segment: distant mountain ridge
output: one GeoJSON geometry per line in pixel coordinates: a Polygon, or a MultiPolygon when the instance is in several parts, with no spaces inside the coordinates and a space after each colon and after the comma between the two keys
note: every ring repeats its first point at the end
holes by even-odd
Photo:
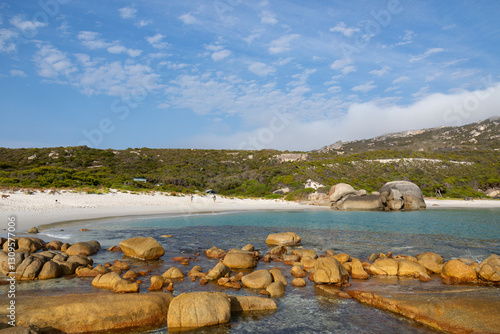
{"type": "Polygon", "coordinates": [[[353,153],[360,153],[368,151],[374,151],[386,149],[395,150],[426,151],[435,151],[433,152],[446,151],[479,150],[500,150],[500,116],[496,116],[483,121],[476,122],[461,126],[444,126],[425,129],[404,131],[386,134],[369,139],[350,141],[345,142],[339,141],[333,144],[323,147],[315,152],[321,153],[334,152],[341,154],[344,152],[353,153]]]}

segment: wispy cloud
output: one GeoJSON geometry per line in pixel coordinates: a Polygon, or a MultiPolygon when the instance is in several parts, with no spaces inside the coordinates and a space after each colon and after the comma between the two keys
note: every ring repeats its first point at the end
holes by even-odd
{"type": "Polygon", "coordinates": [[[391,69],[391,67],[384,65],[381,69],[377,70],[373,70],[369,72],[369,73],[380,77],[388,73],[391,69]]]}
{"type": "Polygon", "coordinates": [[[437,53],[443,52],[446,50],[443,48],[429,48],[427,51],[420,55],[411,57],[409,61],[411,63],[417,62],[429,57],[430,56],[437,53]]]}
{"type": "Polygon", "coordinates": [[[329,29],[332,32],[338,32],[342,34],[347,37],[351,37],[352,36],[356,33],[360,31],[360,29],[359,28],[347,27],[345,23],[343,22],[341,22],[336,25],[336,26],[329,29]]]}
{"type": "Polygon", "coordinates": [[[153,20],[151,19],[147,20],[141,19],[143,20],[139,20],[136,24],[137,27],[141,28],[149,25],[153,23],[153,20]]]}
{"type": "Polygon", "coordinates": [[[126,19],[134,19],[136,15],[137,11],[136,9],[129,7],[124,7],[119,9],[119,13],[121,18],[126,19]]]}
{"type": "Polygon", "coordinates": [[[152,46],[157,49],[163,49],[170,45],[169,44],[163,40],[165,36],[159,33],[156,34],[156,35],[148,37],[146,37],[147,42],[152,46]]]}
{"type": "Polygon", "coordinates": [[[275,68],[264,63],[260,62],[252,62],[248,67],[249,70],[256,75],[264,77],[270,74],[275,72],[275,68]]]}
{"type": "Polygon", "coordinates": [[[16,77],[27,77],[27,75],[24,71],[20,70],[10,70],[10,72],[9,72],[11,76],[16,77]]]}
{"type": "Polygon", "coordinates": [[[12,30],[8,29],[0,29],[0,52],[4,52],[7,53],[12,52],[16,50],[16,43],[15,45],[14,40],[18,35],[18,33],[12,30]]]}
{"type": "Polygon", "coordinates": [[[66,52],[62,52],[50,45],[41,45],[38,51],[34,55],[33,59],[37,68],[37,73],[42,77],[52,79],[62,79],[66,80],[69,76],[69,75],[78,70],[75,66],[67,56],[66,52]]]}
{"type": "Polygon", "coordinates": [[[480,71],[476,69],[472,69],[468,68],[470,69],[460,69],[456,71],[451,74],[451,78],[454,80],[468,77],[472,76],[478,73],[480,71]]]}
{"type": "Polygon", "coordinates": [[[402,76],[394,80],[393,81],[392,83],[395,84],[397,84],[408,81],[411,79],[407,76],[402,76]]]}
{"type": "Polygon", "coordinates": [[[291,48],[290,44],[295,40],[301,36],[298,34],[289,34],[291,35],[286,35],[279,38],[275,40],[270,43],[269,52],[272,54],[276,54],[286,52],[291,50],[291,48]]]}
{"type": "Polygon", "coordinates": [[[100,34],[96,32],[88,31],[80,31],[78,35],[78,39],[80,40],[82,44],[90,49],[101,49],[110,47],[113,43],[106,42],[104,39],[100,38],[100,34]]]}
{"type": "Polygon", "coordinates": [[[33,31],[39,28],[47,26],[49,24],[46,22],[42,22],[37,20],[35,21],[25,20],[22,15],[16,15],[10,19],[10,23],[13,25],[18,29],[22,31],[33,31]]]}
{"type": "Polygon", "coordinates": [[[352,88],[352,91],[366,93],[372,90],[378,86],[374,85],[374,81],[370,81],[363,84],[356,86],[352,88]]]}
{"type": "Polygon", "coordinates": [[[356,67],[350,64],[352,64],[353,63],[352,59],[348,58],[342,58],[344,59],[339,59],[333,62],[330,66],[331,69],[339,71],[344,75],[346,75],[353,72],[356,72],[356,67]]]}
{"type": "Polygon", "coordinates": [[[265,10],[260,13],[261,23],[272,25],[274,25],[278,23],[278,21],[273,13],[269,11],[265,10]]]}
{"type": "Polygon", "coordinates": [[[189,13],[185,13],[187,14],[180,15],[178,18],[185,24],[194,24],[198,23],[197,19],[192,15],[189,13]]]}

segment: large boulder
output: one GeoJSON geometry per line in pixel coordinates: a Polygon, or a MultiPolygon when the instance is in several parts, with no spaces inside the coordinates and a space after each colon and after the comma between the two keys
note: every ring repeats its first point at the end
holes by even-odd
{"type": "Polygon", "coordinates": [[[427,252],[425,253],[419,254],[415,257],[418,259],[418,263],[423,266],[429,271],[437,274],[441,274],[442,268],[444,263],[443,258],[439,255],[435,253],[431,252],[427,252]]]}
{"type": "Polygon", "coordinates": [[[317,260],[314,268],[313,277],[313,281],[317,284],[341,284],[346,283],[349,279],[349,274],[341,263],[336,259],[332,257],[322,257],[317,260]]]}
{"type": "Polygon", "coordinates": [[[382,201],[386,206],[392,193],[394,194],[393,189],[397,190],[401,195],[403,199],[403,210],[414,210],[425,209],[426,206],[421,189],[415,184],[411,182],[407,181],[393,181],[387,183],[378,190],[381,195],[382,201]]]}
{"type": "Polygon", "coordinates": [[[281,281],[275,281],[267,286],[266,288],[267,294],[268,292],[270,296],[274,298],[283,296],[285,293],[285,287],[281,281]]]}
{"type": "Polygon", "coordinates": [[[66,250],[66,254],[72,256],[70,255],[90,256],[96,254],[98,251],[95,246],[87,242],[79,242],[72,245],[66,250]]]}
{"type": "Polygon", "coordinates": [[[301,241],[301,237],[295,233],[293,232],[284,232],[280,233],[277,233],[269,234],[267,238],[266,239],[266,244],[271,245],[280,246],[284,245],[285,246],[293,246],[300,245],[301,241]]]}
{"type": "Polygon", "coordinates": [[[154,238],[150,237],[134,237],[121,241],[119,245],[125,255],[131,257],[143,260],[154,260],[159,258],[164,255],[164,249],[154,238]]]}
{"type": "Polygon", "coordinates": [[[376,261],[372,266],[371,264],[370,270],[373,274],[380,275],[396,276],[398,273],[399,265],[397,261],[393,259],[389,258],[384,258],[386,259],[381,259],[376,261]]]}
{"type": "Polygon", "coordinates": [[[420,264],[416,262],[405,259],[399,259],[397,260],[398,264],[398,276],[409,276],[418,277],[425,276],[427,275],[427,271],[425,267],[420,264]]]}
{"type": "Polygon", "coordinates": [[[217,292],[193,292],[189,293],[183,293],[173,299],[170,304],[168,311],[167,322],[168,329],[181,329],[196,328],[224,324],[230,322],[231,316],[231,303],[230,299],[225,293],[217,292]]]}
{"type": "Polygon", "coordinates": [[[350,263],[351,269],[351,277],[354,279],[367,279],[369,278],[369,274],[365,271],[363,266],[360,260],[358,259],[352,259],[352,262],[350,263]]]}
{"type": "Polygon", "coordinates": [[[268,271],[271,273],[274,282],[279,281],[285,286],[289,285],[288,284],[287,279],[279,268],[273,268],[268,271]]]}
{"type": "Polygon", "coordinates": [[[42,268],[38,275],[38,279],[42,280],[45,279],[59,278],[62,274],[62,271],[59,265],[53,261],[50,260],[45,263],[42,268]]]}
{"type": "Polygon", "coordinates": [[[330,202],[331,202],[335,203],[349,195],[354,195],[357,193],[355,189],[350,185],[345,183],[340,183],[331,187],[329,193],[330,202]]]}
{"type": "Polygon", "coordinates": [[[114,272],[110,272],[102,275],[98,275],[93,279],[92,284],[93,287],[104,289],[114,289],[114,288],[117,284],[126,282],[129,283],[129,282],[121,278],[120,275],[114,272]]]}
{"type": "Polygon", "coordinates": [[[229,296],[231,303],[231,312],[242,312],[265,311],[277,311],[277,306],[274,300],[268,298],[252,296],[229,296]]]}
{"type": "Polygon", "coordinates": [[[365,210],[383,210],[384,208],[382,201],[380,196],[374,195],[368,195],[364,196],[352,196],[347,198],[341,203],[337,206],[341,210],[354,210],[358,211],[365,210]]]}
{"type": "Polygon", "coordinates": [[[244,253],[234,252],[236,253],[229,253],[225,256],[223,260],[223,264],[232,269],[245,269],[254,268],[257,266],[257,262],[252,255],[251,255],[244,253]]]}
{"type": "MultiPolygon", "coordinates": [[[[51,327],[59,331],[67,333],[73,333],[107,331],[119,331],[127,328],[148,326],[161,324],[166,322],[168,306],[173,297],[170,293],[156,293],[124,295],[120,294],[89,293],[87,294],[79,294],[48,296],[34,298],[28,294],[24,296],[16,296],[16,302],[23,307],[16,308],[16,326],[35,325],[42,328],[51,327]]],[[[7,309],[1,308],[0,314],[4,319],[7,309]]]]}
{"type": "Polygon", "coordinates": [[[497,254],[492,254],[482,262],[479,265],[479,272],[478,274],[480,278],[490,282],[499,283],[500,281],[500,256],[496,255],[497,254]]]}
{"type": "Polygon", "coordinates": [[[271,274],[268,270],[264,269],[260,269],[262,270],[257,270],[249,274],[242,277],[242,284],[246,287],[256,289],[261,289],[265,288],[274,281],[271,274]]]}
{"type": "Polygon", "coordinates": [[[462,284],[471,283],[477,281],[477,276],[476,272],[473,267],[468,265],[462,261],[454,259],[449,261],[445,263],[442,269],[441,275],[441,279],[444,284],[462,284]]]}

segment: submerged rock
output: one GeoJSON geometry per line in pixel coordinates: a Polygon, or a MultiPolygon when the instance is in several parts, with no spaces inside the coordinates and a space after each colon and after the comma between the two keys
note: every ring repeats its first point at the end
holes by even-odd
{"type": "Polygon", "coordinates": [[[284,232],[280,233],[277,233],[269,234],[267,238],[266,239],[266,244],[270,245],[283,246],[281,245],[287,246],[291,246],[300,245],[301,241],[301,237],[295,233],[293,232],[284,232]]]}
{"type": "Polygon", "coordinates": [[[246,287],[256,289],[263,289],[273,282],[272,276],[270,272],[269,271],[265,269],[260,269],[262,270],[257,270],[247,275],[243,276],[242,280],[242,284],[246,287]]]}

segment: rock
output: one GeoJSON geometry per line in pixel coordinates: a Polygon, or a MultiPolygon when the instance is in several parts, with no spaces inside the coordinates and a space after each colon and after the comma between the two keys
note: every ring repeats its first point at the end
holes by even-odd
{"type": "Polygon", "coordinates": [[[40,271],[38,275],[38,279],[42,280],[47,279],[57,278],[61,276],[62,275],[62,271],[59,265],[53,261],[50,260],[45,263],[44,264],[40,271]]]}
{"type": "Polygon", "coordinates": [[[360,260],[358,259],[352,259],[351,266],[351,277],[354,279],[367,279],[369,278],[369,274],[365,271],[360,260]]]}
{"type": "Polygon", "coordinates": [[[284,232],[282,233],[277,233],[269,234],[267,238],[266,239],[266,244],[270,245],[283,246],[281,245],[288,246],[293,246],[300,245],[301,239],[302,238],[295,233],[293,232],[284,232]]]}
{"type": "Polygon", "coordinates": [[[75,271],[75,274],[80,277],[95,277],[98,275],[102,275],[107,273],[110,272],[109,269],[106,268],[101,265],[99,265],[94,268],[82,267],[83,266],[78,267],[75,271]]]}
{"type": "Polygon", "coordinates": [[[206,254],[208,258],[221,258],[225,256],[226,252],[223,250],[214,246],[209,249],[205,251],[206,254]]]}
{"type": "Polygon", "coordinates": [[[196,328],[223,324],[229,322],[231,317],[231,303],[229,298],[226,294],[218,292],[193,292],[189,293],[183,293],[173,299],[170,304],[168,311],[167,324],[169,330],[177,328],[196,328]]]}
{"type": "Polygon", "coordinates": [[[138,275],[135,271],[131,270],[127,271],[123,276],[123,280],[124,279],[134,280],[137,279],[138,275]]]}
{"type": "Polygon", "coordinates": [[[243,251],[247,251],[252,252],[256,249],[255,248],[252,244],[248,244],[242,248],[243,251]]]}
{"type": "Polygon", "coordinates": [[[34,234],[40,233],[39,232],[38,230],[37,227],[33,227],[29,229],[28,229],[27,233],[34,234]]]}
{"type": "Polygon", "coordinates": [[[419,187],[415,184],[411,182],[407,181],[393,181],[387,183],[379,189],[380,195],[382,202],[386,203],[391,193],[392,189],[398,190],[403,198],[403,210],[414,210],[425,209],[426,207],[422,192],[419,187]]]}
{"type": "Polygon", "coordinates": [[[479,264],[479,271],[478,276],[482,279],[492,282],[496,283],[500,282],[500,256],[496,255],[497,254],[492,254],[487,258],[479,264]]]}
{"type": "Polygon", "coordinates": [[[302,278],[294,278],[291,283],[292,286],[297,287],[305,287],[306,285],[306,281],[302,278]]]}
{"type": "Polygon", "coordinates": [[[361,210],[359,211],[368,210],[383,210],[384,207],[380,196],[372,195],[368,195],[364,196],[354,196],[346,198],[343,202],[338,205],[339,210],[361,210]]]}
{"type": "Polygon", "coordinates": [[[72,256],[70,255],[75,255],[90,256],[95,254],[99,251],[95,248],[95,246],[89,243],[85,242],[79,242],[72,245],[66,250],[66,254],[72,256]]]}
{"type": "Polygon", "coordinates": [[[292,256],[293,255],[296,255],[303,259],[304,256],[308,256],[314,259],[318,258],[318,256],[315,250],[311,249],[295,249],[291,251],[292,256]]]}
{"type": "Polygon", "coordinates": [[[307,274],[301,266],[293,266],[291,270],[291,275],[297,278],[302,278],[307,276],[307,274]]]}
{"type": "Polygon", "coordinates": [[[231,312],[244,312],[267,311],[277,311],[277,306],[274,300],[267,298],[252,296],[229,296],[231,303],[231,312]]]}
{"type": "Polygon", "coordinates": [[[399,265],[397,261],[393,259],[386,258],[384,259],[378,260],[371,266],[370,270],[371,270],[378,275],[383,275],[396,276],[398,273],[398,269],[399,265]]]}
{"type": "Polygon", "coordinates": [[[166,272],[162,274],[162,277],[170,279],[180,279],[184,277],[184,275],[181,270],[175,267],[170,267],[166,272]]]}
{"type": "Polygon", "coordinates": [[[113,331],[118,332],[133,327],[156,326],[166,322],[168,306],[173,297],[168,293],[155,293],[126,295],[98,293],[81,294],[46,296],[42,298],[34,298],[30,295],[22,296],[16,296],[16,300],[22,307],[16,308],[16,326],[35,325],[41,328],[51,327],[61,332],[70,333],[113,331]]]}
{"type": "Polygon", "coordinates": [[[269,271],[265,269],[260,269],[262,270],[257,270],[247,275],[243,276],[242,280],[242,284],[246,287],[254,289],[263,289],[273,282],[272,276],[269,271]]]}
{"type": "Polygon", "coordinates": [[[329,249],[325,251],[325,255],[326,257],[331,256],[337,255],[335,254],[337,253],[333,250],[329,249]]]}
{"type": "Polygon", "coordinates": [[[313,281],[317,284],[343,284],[348,282],[349,278],[349,274],[339,261],[332,257],[324,257],[318,259],[314,268],[313,277],[313,281]]]}
{"type": "Polygon", "coordinates": [[[266,287],[266,291],[268,292],[271,297],[280,297],[284,295],[285,293],[285,287],[281,281],[276,281],[270,284],[266,287]]]}
{"type": "Polygon", "coordinates": [[[140,286],[139,282],[132,283],[126,280],[121,280],[116,283],[113,287],[113,292],[116,293],[135,293],[139,292],[140,286]]]}
{"type": "Polygon", "coordinates": [[[61,245],[61,249],[59,249],[63,252],[67,252],[66,251],[71,245],[68,243],[64,243],[61,245]]]}
{"type": "Polygon", "coordinates": [[[283,263],[287,265],[292,265],[297,262],[300,262],[300,257],[297,255],[285,255],[283,258],[283,263]]]}
{"type": "Polygon", "coordinates": [[[286,246],[275,246],[277,247],[273,247],[268,253],[268,255],[275,256],[281,258],[287,253],[287,249],[286,246]]]}
{"type": "Polygon", "coordinates": [[[257,262],[251,255],[243,253],[230,253],[225,256],[222,263],[231,269],[247,269],[254,268],[257,266],[257,262]]]}
{"type": "Polygon", "coordinates": [[[121,241],[119,245],[124,254],[124,255],[135,258],[143,260],[154,260],[159,258],[164,255],[164,249],[154,238],[150,237],[134,237],[121,241]]]}
{"type": "Polygon", "coordinates": [[[84,256],[78,255],[71,255],[65,260],[68,262],[72,262],[76,263],[80,266],[84,266],[91,265],[93,264],[93,260],[90,258],[84,256]]]}
{"type": "Polygon", "coordinates": [[[439,274],[441,273],[443,265],[443,258],[439,255],[435,253],[431,252],[425,252],[427,253],[418,254],[416,258],[418,259],[418,263],[423,266],[428,270],[434,273],[439,274]]]}
{"type": "Polygon", "coordinates": [[[442,269],[441,276],[442,283],[447,284],[456,284],[469,283],[477,281],[477,277],[476,273],[474,269],[463,262],[459,260],[450,260],[444,264],[442,269]]]}
{"type": "Polygon", "coordinates": [[[349,195],[353,195],[356,194],[356,190],[350,185],[345,183],[340,183],[335,185],[330,188],[329,193],[330,202],[331,202],[335,203],[349,195]]]}
{"type": "Polygon", "coordinates": [[[199,278],[204,277],[208,274],[202,272],[202,268],[199,266],[194,266],[189,272],[187,275],[188,277],[195,278],[199,278]]]}
{"type": "Polygon", "coordinates": [[[339,262],[343,264],[349,261],[350,259],[350,255],[345,253],[340,253],[332,256],[339,261],[339,262]]]}
{"type": "Polygon", "coordinates": [[[130,268],[128,264],[122,261],[116,260],[113,263],[113,267],[120,268],[118,269],[125,270],[129,270],[130,268]]]}
{"type": "Polygon", "coordinates": [[[38,259],[34,259],[26,268],[23,272],[21,279],[22,280],[34,280],[38,274],[41,270],[44,264],[45,263],[38,259]]]}
{"type": "Polygon", "coordinates": [[[45,243],[41,242],[40,243],[41,239],[35,240],[38,238],[19,238],[18,240],[17,247],[18,249],[23,250],[26,252],[33,253],[45,247],[45,243]]]}
{"type": "Polygon", "coordinates": [[[113,252],[120,252],[122,251],[120,247],[118,246],[112,246],[110,247],[106,250],[113,252]]]}
{"type": "Polygon", "coordinates": [[[219,262],[214,268],[210,270],[208,274],[205,277],[207,281],[217,280],[222,277],[226,275],[229,275],[230,271],[230,269],[221,262],[219,262]]]}
{"type": "Polygon", "coordinates": [[[273,268],[268,271],[271,273],[274,282],[280,281],[284,286],[287,286],[287,280],[286,278],[280,269],[277,268],[273,268]]]}
{"type": "Polygon", "coordinates": [[[397,260],[398,264],[398,276],[411,276],[415,277],[426,276],[427,272],[426,268],[418,263],[409,260],[403,259],[399,259],[401,260],[397,260]]]}
{"type": "Polygon", "coordinates": [[[110,272],[102,275],[98,275],[93,279],[92,284],[93,287],[104,289],[114,289],[115,285],[119,283],[125,283],[123,282],[129,283],[128,281],[121,278],[120,275],[114,272],[110,272]]]}
{"type": "Polygon", "coordinates": [[[59,261],[59,260],[54,259],[51,261],[53,261],[58,264],[62,272],[62,275],[65,276],[74,274],[76,270],[79,266],[79,264],[74,262],[59,261]]]}
{"type": "Polygon", "coordinates": [[[16,273],[15,278],[19,280],[21,280],[24,272],[34,260],[34,258],[30,256],[27,256],[19,265],[16,269],[16,273]]]}
{"type": "Polygon", "coordinates": [[[301,263],[304,270],[308,270],[313,269],[316,264],[317,260],[313,258],[307,256],[302,258],[301,263]]]}

